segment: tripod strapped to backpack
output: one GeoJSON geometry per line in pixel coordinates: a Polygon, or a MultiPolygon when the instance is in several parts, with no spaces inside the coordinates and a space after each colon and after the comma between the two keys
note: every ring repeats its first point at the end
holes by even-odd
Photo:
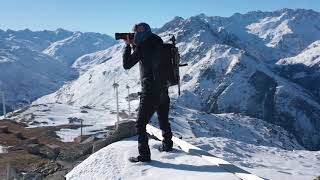
{"type": "Polygon", "coordinates": [[[165,84],[166,87],[175,86],[173,85],[178,85],[178,93],[180,96],[180,81],[179,68],[183,66],[187,66],[189,64],[180,64],[180,55],[177,47],[176,46],[176,39],[174,35],[170,38],[171,43],[164,43],[156,47],[153,54],[153,71],[156,82],[159,82],[159,84],[165,84]]]}
{"type": "Polygon", "coordinates": [[[171,35],[173,36],[169,39],[172,43],[173,44],[169,44],[171,52],[171,56],[170,60],[171,66],[169,67],[171,67],[169,71],[169,86],[178,85],[178,93],[180,96],[180,80],[179,67],[187,66],[188,65],[187,63],[183,64],[180,64],[180,55],[177,47],[176,46],[176,39],[174,35],[171,35]]]}

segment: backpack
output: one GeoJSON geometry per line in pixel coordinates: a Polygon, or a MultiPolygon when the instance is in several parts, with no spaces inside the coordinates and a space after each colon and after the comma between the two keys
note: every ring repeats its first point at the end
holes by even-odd
{"type": "Polygon", "coordinates": [[[168,43],[164,43],[162,44],[157,46],[155,49],[153,64],[153,69],[154,77],[158,77],[156,78],[162,85],[164,82],[167,87],[178,85],[178,92],[180,96],[180,82],[179,67],[188,65],[186,64],[180,64],[180,55],[178,49],[175,45],[175,43],[170,44],[168,43]]]}

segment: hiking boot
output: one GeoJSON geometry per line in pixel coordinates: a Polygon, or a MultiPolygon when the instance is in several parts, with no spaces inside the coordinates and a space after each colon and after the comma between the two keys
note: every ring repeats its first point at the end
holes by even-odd
{"type": "Polygon", "coordinates": [[[172,146],[168,146],[163,145],[159,146],[158,150],[161,152],[165,152],[163,151],[167,152],[172,151],[172,146]]]}
{"type": "Polygon", "coordinates": [[[151,161],[151,160],[150,156],[142,156],[140,155],[136,157],[131,157],[130,156],[129,161],[133,163],[142,162],[147,162],[151,161]]]}

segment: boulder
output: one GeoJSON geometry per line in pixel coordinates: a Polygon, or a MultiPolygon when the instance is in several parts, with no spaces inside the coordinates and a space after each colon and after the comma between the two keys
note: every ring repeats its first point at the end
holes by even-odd
{"type": "Polygon", "coordinates": [[[87,135],[81,135],[83,136],[79,136],[75,138],[74,137],[74,142],[79,144],[80,143],[84,141],[90,137],[87,135]]]}
{"type": "Polygon", "coordinates": [[[39,142],[37,138],[33,137],[27,140],[26,141],[27,144],[38,144],[39,142]]]}
{"type": "Polygon", "coordinates": [[[56,145],[49,144],[48,146],[47,144],[48,148],[50,148],[54,153],[59,154],[60,152],[60,148],[61,150],[60,146],[56,145]]]}
{"type": "Polygon", "coordinates": [[[130,120],[126,120],[124,121],[120,121],[116,123],[116,129],[114,133],[113,134],[113,135],[117,135],[119,138],[120,139],[131,137],[136,135],[137,133],[135,125],[135,121],[130,120]]]}
{"type": "Polygon", "coordinates": [[[7,126],[0,126],[0,133],[9,133],[8,128],[7,126]]]}
{"type": "Polygon", "coordinates": [[[26,149],[28,152],[28,153],[36,155],[39,155],[40,153],[40,148],[39,144],[28,144],[26,148],[26,149]]]}
{"type": "Polygon", "coordinates": [[[119,140],[116,136],[112,135],[110,136],[109,136],[104,139],[96,141],[93,145],[92,152],[96,152],[101,149],[105,147],[110,144],[119,140]]]}
{"type": "Polygon", "coordinates": [[[92,151],[95,152],[110,144],[120,140],[134,136],[137,134],[135,125],[135,121],[127,120],[123,121],[121,121],[117,123],[116,124],[116,129],[113,134],[112,134],[108,136],[104,139],[98,141],[93,144],[93,148],[92,151]]]}
{"type": "Polygon", "coordinates": [[[94,136],[91,136],[89,137],[84,140],[82,140],[81,144],[92,143],[98,140],[99,139],[94,136]]]}
{"type": "Polygon", "coordinates": [[[25,139],[22,134],[21,132],[16,132],[12,133],[18,138],[21,139],[25,139]]]}

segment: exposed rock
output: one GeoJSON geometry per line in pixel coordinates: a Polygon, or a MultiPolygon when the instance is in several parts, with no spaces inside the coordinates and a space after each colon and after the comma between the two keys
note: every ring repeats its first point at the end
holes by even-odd
{"type": "Polygon", "coordinates": [[[80,122],[84,120],[76,117],[68,117],[69,123],[69,124],[80,123],[82,123],[80,122]]]}
{"type": "Polygon", "coordinates": [[[91,136],[85,135],[81,135],[83,136],[79,136],[75,138],[74,137],[74,142],[79,144],[80,143],[89,138],[91,136]]]}
{"type": "Polygon", "coordinates": [[[28,144],[38,144],[39,142],[37,138],[33,137],[26,140],[27,145],[28,144]]]}
{"type": "Polygon", "coordinates": [[[136,135],[135,121],[129,120],[123,120],[125,121],[120,121],[117,123],[116,124],[116,129],[114,133],[115,134],[121,139],[131,137],[135,135],[136,135]]]}
{"type": "Polygon", "coordinates": [[[94,136],[91,136],[87,138],[81,142],[81,144],[92,143],[98,140],[99,139],[94,136]]]}
{"type": "Polygon", "coordinates": [[[40,148],[39,144],[28,144],[26,148],[26,149],[30,154],[39,155],[40,153],[40,148]]]}
{"type": "Polygon", "coordinates": [[[58,163],[54,161],[50,161],[49,163],[44,164],[35,170],[34,173],[38,173],[43,175],[46,176],[53,174],[58,171],[62,170],[62,166],[58,163]]]}
{"type": "Polygon", "coordinates": [[[37,173],[31,172],[30,173],[26,173],[23,177],[22,180],[43,180],[44,177],[43,176],[41,173],[37,173]]]}
{"type": "Polygon", "coordinates": [[[89,112],[85,110],[81,110],[81,113],[87,113],[89,112]]]}
{"type": "Polygon", "coordinates": [[[135,123],[134,121],[126,120],[125,121],[121,121],[118,123],[116,123],[116,127],[117,127],[113,134],[112,134],[108,136],[104,139],[98,141],[94,143],[92,151],[95,152],[108,145],[112,143],[120,140],[126,138],[130,137],[135,136],[137,132],[136,133],[135,123]]]}
{"type": "Polygon", "coordinates": [[[46,157],[46,158],[54,160],[57,158],[60,152],[60,147],[56,145],[49,145],[45,146],[41,148],[40,149],[40,153],[46,157]]]}
{"type": "Polygon", "coordinates": [[[25,139],[22,134],[21,132],[14,132],[13,134],[19,139],[25,139]]]}
{"type": "Polygon", "coordinates": [[[0,126],[0,133],[9,133],[8,128],[7,126],[0,126]]]}
{"type": "Polygon", "coordinates": [[[52,151],[58,154],[60,151],[60,146],[56,145],[47,145],[52,151]]]}
{"type": "Polygon", "coordinates": [[[263,72],[259,71],[257,71],[249,78],[248,82],[255,88],[254,94],[251,98],[253,99],[253,103],[249,105],[247,112],[248,115],[265,120],[265,121],[274,122],[274,95],[276,90],[277,84],[275,80],[274,79],[263,72]]]}

